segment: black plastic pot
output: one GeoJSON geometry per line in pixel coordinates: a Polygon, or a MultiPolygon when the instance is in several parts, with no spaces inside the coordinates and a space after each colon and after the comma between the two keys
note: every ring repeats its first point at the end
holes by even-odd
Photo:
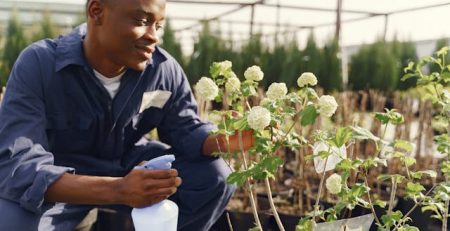
{"type": "MultiPolygon", "coordinates": [[[[254,218],[252,213],[239,212],[233,211],[225,211],[220,218],[209,231],[230,231],[230,229],[226,215],[228,212],[230,219],[231,223],[234,231],[247,231],[251,228],[255,227],[254,222],[254,218]]],[[[259,215],[260,221],[262,226],[265,231],[278,231],[279,229],[273,216],[266,213],[260,213],[259,215]]],[[[283,214],[279,214],[281,220],[284,226],[285,230],[295,230],[295,227],[300,219],[300,216],[296,216],[283,214]]]]}
{"type": "MultiPolygon", "coordinates": [[[[432,217],[429,217],[433,214],[429,211],[422,212],[421,210],[421,206],[417,206],[414,210],[409,216],[412,220],[412,221],[407,223],[418,228],[421,230],[429,230],[429,227],[428,227],[431,222],[432,217]]],[[[397,206],[396,209],[401,211],[404,215],[405,214],[415,205],[415,202],[410,199],[402,198],[400,198],[397,206]]]]}

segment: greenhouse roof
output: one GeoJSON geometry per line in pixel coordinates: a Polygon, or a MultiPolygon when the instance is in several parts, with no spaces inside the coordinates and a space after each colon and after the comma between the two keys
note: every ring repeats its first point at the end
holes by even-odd
{"type": "MultiPolygon", "coordinates": [[[[319,44],[328,40],[335,35],[338,2],[342,1],[340,38],[343,46],[347,46],[373,42],[376,38],[385,37],[389,40],[395,37],[401,40],[426,40],[450,37],[447,22],[450,22],[450,2],[446,0],[339,0],[223,0],[216,1],[207,0],[167,0],[167,16],[181,41],[185,50],[190,50],[204,19],[211,22],[211,28],[219,30],[225,36],[231,36],[234,41],[239,42],[247,41],[250,33],[262,33],[266,42],[273,42],[276,34],[281,41],[288,35],[296,35],[301,47],[312,29],[319,44]]],[[[74,14],[78,17],[82,13],[85,0],[3,0],[0,9],[0,22],[4,23],[12,8],[17,8],[19,12],[25,11],[34,12],[45,9],[67,19],[57,19],[59,24],[74,22],[74,14]]]]}

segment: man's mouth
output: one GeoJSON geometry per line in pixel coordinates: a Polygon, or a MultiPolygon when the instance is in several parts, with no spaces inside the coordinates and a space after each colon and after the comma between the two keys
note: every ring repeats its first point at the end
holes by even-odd
{"type": "Polygon", "coordinates": [[[138,52],[142,57],[146,59],[150,59],[152,55],[152,54],[155,50],[155,48],[154,47],[144,46],[138,46],[136,47],[138,52]]]}

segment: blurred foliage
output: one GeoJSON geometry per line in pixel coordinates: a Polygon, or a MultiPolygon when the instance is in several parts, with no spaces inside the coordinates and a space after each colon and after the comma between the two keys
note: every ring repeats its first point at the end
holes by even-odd
{"type": "MultiPolygon", "coordinates": [[[[438,40],[437,40],[435,48],[435,52],[439,51],[441,48],[449,45],[448,40],[449,39],[442,38],[438,40]]],[[[434,63],[428,66],[431,74],[433,72],[438,72],[438,74],[441,70],[441,69],[438,64],[434,63]]],[[[445,57],[444,63],[445,65],[449,65],[450,63],[450,53],[447,53],[445,57]]],[[[406,64],[405,66],[407,66],[406,64]]]]}
{"type": "Polygon", "coordinates": [[[42,39],[51,38],[49,39],[55,38],[58,34],[58,33],[57,29],[52,20],[51,16],[49,12],[45,12],[43,15],[41,20],[37,26],[38,27],[38,31],[33,34],[31,40],[32,42],[37,41],[42,39]]]}
{"type": "Polygon", "coordinates": [[[180,44],[175,36],[175,32],[172,28],[170,21],[171,20],[166,20],[166,22],[164,28],[164,33],[162,37],[161,38],[161,47],[163,48],[177,60],[184,69],[185,67],[185,63],[182,52],[181,48],[181,44],[180,44]]]}
{"type": "Polygon", "coordinates": [[[417,62],[418,59],[415,45],[412,41],[401,42],[395,39],[391,44],[392,50],[396,57],[397,63],[396,63],[398,71],[397,84],[397,88],[395,89],[402,90],[406,90],[416,86],[417,78],[411,78],[401,82],[401,78],[404,74],[404,67],[407,66],[409,62],[417,62]]]}
{"type": "Polygon", "coordinates": [[[390,92],[396,89],[400,75],[396,54],[391,49],[393,45],[380,40],[370,45],[363,45],[357,53],[351,57],[349,72],[349,85],[350,89],[357,90],[376,89],[385,92],[390,92]]]}
{"type": "Polygon", "coordinates": [[[23,27],[17,15],[16,11],[13,11],[9,20],[8,23],[6,35],[5,46],[4,44],[3,54],[1,58],[2,65],[2,69],[0,79],[0,85],[5,85],[9,74],[17,58],[22,50],[27,46],[28,42],[25,36],[23,27]]]}
{"type": "Polygon", "coordinates": [[[322,67],[318,73],[318,82],[320,86],[324,88],[325,92],[328,93],[332,91],[338,91],[342,90],[343,86],[342,75],[341,62],[338,56],[340,52],[339,49],[339,44],[337,39],[332,39],[324,46],[323,51],[323,62],[322,67]]]}
{"type": "MultiPolygon", "coordinates": [[[[213,62],[218,61],[229,60],[233,62],[233,69],[242,81],[245,69],[253,65],[259,65],[266,75],[261,85],[265,90],[273,82],[285,82],[289,89],[297,87],[296,80],[304,72],[313,72],[317,77],[320,85],[326,92],[339,91],[343,90],[339,45],[337,39],[331,39],[322,47],[318,47],[312,30],[303,49],[299,47],[295,34],[288,35],[280,34],[279,39],[269,43],[264,40],[261,33],[256,33],[249,39],[240,43],[233,43],[233,34],[224,35],[218,30],[219,26],[210,27],[210,23],[205,21],[195,41],[192,56],[183,56],[182,47],[170,22],[167,20],[162,38],[161,46],[169,52],[183,67],[191,83],[195,83],[201,77],[209,74],[209,65],[213,62]]],[[[355,90],[376,89],[386,92],[397,90],[406,90],[416,84],[416,78],[411,78],[404,82],[399,80],[403,74],[403,68],[410,61],[417,61],[415,44],[411,42],[401,42],[394,38],[393,42],[378,41],[372,44],[362,45],[358,52],[350,58],[348,88],[355,90]]],[[[20,52],[28,43],[27,38],[17,16],[14,12],[9,21],[6,35],[0,35],[0,41],[3,41],[4,47],[0,48],[0,85],[4,85],[14,62],[20,52]]],[[[31,35],[30,42],[45,38],[54,38],[58,32],[51,19],[51,15],[47,11],[36,26],[39,30],[31,35]]],[[[86,18],[85,14],[80,14],[79,19],[74,23],[74,27],[84,22],[86,18]]],[[[442,39],[437,42],[436,49],[448,44],[447,39],[442,39]]],[[[446,59],[446,63],[450,63],[450,54],[446,59]]],[[[429,66],[431,72],[437,67],[429,66]]]]}
{"type": "Polygon", "coordinates": [[[185,70],[191,84],[196,83],[201,77],[209,74],[209,67],[212,62],[221,60],[223,56],[221,55],[223,50],[226,49],[226,43],[221,39],[220,32],[211,32],[210,27],[208,22],[204,22],[203,28],[194,44],[194,51],[190,58],[190,60],[186,70],[185,70]]]}

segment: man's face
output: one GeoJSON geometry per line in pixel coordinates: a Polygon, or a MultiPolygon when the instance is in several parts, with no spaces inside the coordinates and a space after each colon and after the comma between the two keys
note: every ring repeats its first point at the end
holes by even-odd
{"type": "Polygon", "coordinates": [[[109,0],[106,4],[101,25],[98,27],[98,31],[95,36],[97,37],[107,57],[104,57],[119,67],[122,66],[138,70],[143,70],[155,49],[155,45],[159,42],[156,32],[160,27],[165,15],[165,0],[109,0]]]}

